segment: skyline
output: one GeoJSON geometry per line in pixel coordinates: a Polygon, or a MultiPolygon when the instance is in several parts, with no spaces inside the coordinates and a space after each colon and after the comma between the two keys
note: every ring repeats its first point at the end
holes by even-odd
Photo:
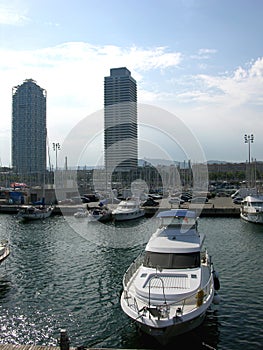
{"type": "MultiPolygon", "coordinates": [[[[207,159],[235,162],[248,161],[248,148],[244,141],[244,134],[254,134],[254,142],[251,148],[251,157],[262,161],[263,140],[260,134],[263,129],[262,120],[263,90],[263,52],[261,44],[263,31],[262,24],[263,4],[260,0],[226,1],[205,0],[201,1],[145,1],[135,4],[131,1],[114,0],[110,2],[100,0],[96,2],[80,0],[67,3],[60,1],[0,1],[0,61],[1,79],[0,83],[1,103],[0,158],[3,166],[10,166],[11,148],[12,87],[22,84],[25,79],[34,79],[38,85],[47,91],[47,127],[49,143],[58,142],[63,146],[63,142],[78,123],[88,116],[91,123],[86,137],[94,137],[94,131],[103,130],[103,118],[92,123],[92,115],[103,109],[103,79],[109,74],[110,68],[127,67],[137,82],[138,94],[138,103],[147,104],[164,109],[182,121],[199,142],[207,159]]],[[[172,119],[164,118],[164,130],[168,130],[172,119]]],[[[139,153],[139,158],[149,157],[149,150],[147,154],[139,153]]],[[[54,163],[54,153],[50,152],[54,163]]]]}

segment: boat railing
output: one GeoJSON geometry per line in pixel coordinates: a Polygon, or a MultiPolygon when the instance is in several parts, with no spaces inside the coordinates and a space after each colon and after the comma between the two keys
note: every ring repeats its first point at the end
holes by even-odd
{"type": "MultiPolygon", "coordinates": [[[[211,295],[211,291],[213,284],[213,276],[211,275],[207,283],[203,288],[184,298],[180,299],[175,302],[167,302],[164,298],[164,302],[162,305],[158,304],[150,303],[148,304],[148,308],[149,310],[155,308],[158,310],[161,308],[165,308],[169,310],[169,314],[172,309],[176,309],[175,314],[171,316],[174,317],[181,316],[183,315],[186,308],[187,308],[187,313],[193,311],[193,310],[198,308],[204,304],[209,298],[211,295]]],[[[150,301],[150,293],[149,295],[149,303],[150,301]]],[[[157,316],[160,318],[160,315],[157,316]]]]}
{"type": "Polygon", "coordinates": [[[125,288],[133,275],[140,265],[142,264],[144,256],[144,250],[133,262],[126,271],[123,278],[123,287],[125,288]]]}
{"type": "Polygon", "coordinates": [[[202,251],[201,254],[201,259],[202,265],[204,265],[211,266],[212,264],[212,260],[211,255],[210,257],[207,251],[207,249],[206,249],[202,251]]]}

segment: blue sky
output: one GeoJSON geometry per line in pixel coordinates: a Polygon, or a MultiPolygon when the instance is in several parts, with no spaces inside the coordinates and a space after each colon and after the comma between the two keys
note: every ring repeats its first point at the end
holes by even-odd
{"type": "MultiPolygon", "coordinates": [[[[2,165],[10,165],[12,87],[21,84],[26,78],[33,78],[39,85],[47,90],[47,124],[49,141],[62,143],[83,118],[89,117],[89,130],[85,131],[89,140],[103,129],[103,118],[91,118],[91,114],[103,108],[103,79],[113,67],[126,66],[137,81],[139,103],[160,107],[179,118],[198,140],[206,158],[236,162],[248,160],[248,147],[244,143],[244,134],[254,133],[255,141],[251,148],[251,157],[262,160],[263,139],[261,135],[263,130],[263,27],[262,23],[263,5],[262,0],[184,0],[143,0],[139,2],[127,0],[98,1],[82,0],[68,1],[10,0],[6,1],[0,0],[0,85],[1,103],[0,156],[2,165]]],[[[166,116],[163,121],[164,129],[176,129],[176,119],[166,116]]],[[[140,149],[140,157],[154,157],[150,149],[140,149]]],[[[86,161],[94,165],[94,158],[86,161]]],[[[100,142],[95,146],[100,147],[100,142]]]]}

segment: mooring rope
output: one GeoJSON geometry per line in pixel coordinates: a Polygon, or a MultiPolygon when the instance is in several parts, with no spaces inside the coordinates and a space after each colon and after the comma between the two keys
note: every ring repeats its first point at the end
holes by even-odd
{"type": "Polygon", "coordinates": [[[217,349],[209,345],[204,342],[202,342],[202,345],[208,348],[208,349],[215,350],[217,349]]]}

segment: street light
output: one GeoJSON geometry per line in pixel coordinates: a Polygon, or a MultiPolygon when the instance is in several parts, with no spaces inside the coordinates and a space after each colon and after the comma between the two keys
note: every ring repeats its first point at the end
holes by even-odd
{"type": "Polygon", "coordinates": [[[61,149],[60,146],[60,144],[58,143],[53,143],[53,149],[56,153],[55,152],[56,160],[56,171],[57,169],[57,151],[61,149]]]}
{"type": "Polygon", "coordinates": [[[245,134],[244,137],[245,143],[248,143],[248,147],[249,155],[248,160],[250,165],[250,144],[254,142],[254,135],[252,134],[249,135],[245,134]]]}
{"type": "Polygon", "coordinates": [[[255,142],[254,141],[254,136],[253,134],[247,135],[249,134],[245,134],[244,137],[244,142],[248,144],[248,184],[250,188],[252,180],[251,167],[251,143],[255,142]]]}

